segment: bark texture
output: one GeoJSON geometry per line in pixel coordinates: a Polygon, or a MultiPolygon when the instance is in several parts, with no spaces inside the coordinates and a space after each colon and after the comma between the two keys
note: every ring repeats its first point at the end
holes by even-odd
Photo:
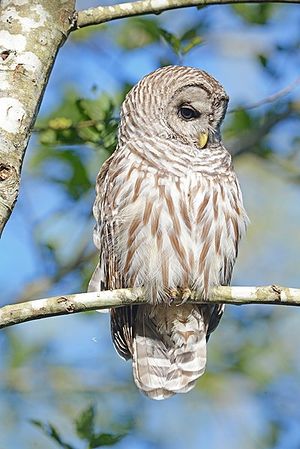
{"type": "Polygon", "coordinates": [[[70,26],[70,17],[74,15],[75,0],[1,0],[0,5],[0,236],[17,200],[22,163],[30,135],[42,98],[51,71],[59,48],[64,42],[68,34],[70,26]]]}
{"type": "MultiPolygon", "coordinates": [[[[9,305],[0,308],[0,329],[22,323],[27,321],[31,321],[54,316],[65,315],[82,312],[96,310],[100,310],[128,305],[134,305],[147,303],[144,292],[142,288],[136,288],[132,289],[125,289],[113,290],[58,296],[9,305]]],[[[300,306],[300,289],[284,287],[277,285],[269,285],[271,286],[253,287],[222,286],[214,288],[207,299],[203,302],[202,292],[193,291],[188,294],[185,290],[184,295],[179,291],[177,296],[174,299],[174,303],[181,304],[183,299],[188,303],[209,304],[228,304],[235,305],[258,304],[264,304],[296,306],[300,306]]]]}
{"type": "Polygon", "coordinates": [[[87,26],[101,24],[105,22],[121,18],[129,17],[147,14],[160,14],[161,12],[169,10],[194,6],[199,7],[210,5],[235,4],[246,3],[299,3],[300,0],[141,0],[139,1],[129,2],[106,6],[100,6],[80,11],[74,16],[74,29],[78,28],[82,28],[87,26]]]}

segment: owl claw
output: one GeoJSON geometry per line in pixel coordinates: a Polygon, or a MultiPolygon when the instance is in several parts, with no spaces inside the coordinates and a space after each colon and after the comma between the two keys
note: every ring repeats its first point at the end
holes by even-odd
{"type": "Polygon", "coordinates": [[[169,305],[172,305],[174,301],[180,299],[181,297],[181,301],[178,305],[177,303],[176,306],[180,306],[186,303],[187,300],[191,298],[192,295],[192,291],[188,288],[180,289],[178,289],[173,288],[169,290],[169,305]]]}
{"type": "Polygon", "coordinates": [[[181,301],[178,305],[177,303],[176,306],[180,306],[185,303],[186,303],[187,300],[191,298],[191,291],[189,288],[179,289],[172,288],[169,292],[169,297],[170,301],[169,304],[171,305],[174,301],[180,299],[181,297],[181,301]]]}
{"type": "Polygon", "coordinates": [[[179,306],[180,306],[186,303],[187,300],[191,298],[192,293],[190,289],[188,288],[184,288],[186,289],[182,289],[181,294],[182,301],[178,304],[176,305],[179,306]]]}
{"type": "Polygon", "coordinates": [[[174,288],[173,288],[169,290],[169,305],[172,305],[174,301],[178,298],[178,290],[174,288]]]}
{"type": "Polygon", "coordinates": [[[178,296],[178,289],[174,288],[172,288],[169,290],[170,296],[171,297],[174,299],[176,299],[178,296]]]}

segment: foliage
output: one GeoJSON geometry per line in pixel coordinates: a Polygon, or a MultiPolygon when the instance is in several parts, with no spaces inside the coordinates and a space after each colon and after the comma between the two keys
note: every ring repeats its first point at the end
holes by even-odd
{"type": "Polygon", "coordinates": [[[199,34],[204,31],[204,26],[201,22],[192,27],[185,29],[183,33],[179,35],[169,31],[160,26],[158,21],[149,19],[139,18],[133,18],[122,25],[121,29],[117,36],[117,43],[126,50],[132,50],[138,47],[142,47],[162,41],[166,43],[177,56],[184,56],[203,42],[203,37],[199,34]]]}
{"type": "MultiPolygon", "coordinates": [[[[86,443],[86,449],[96,449],[100,447],[106,447],[116,445],[126,434],[122,433],[116,434],[106,433],[97,431],[95,425],[95,410],[94,406],[90,406],[79,415],[75,422],[75,428],[78,438],[86,443]]],[[[43,433],[57,443],[58,446],[64,449],[76,449],[76,447],[70,444],[65,441],[56,427],[49,423],[43,423],[38,420],[31,420],[32,424],[41,429],[43,433]]]]}
{"type": "Polygon", "coordinates": [[[245,21],[251,24],[255,24],[264,25],[271,20],[274,13],[277,8],[277,6],[271,3],[259,4],[252,5],[244,4],[240,4],[232,5],[233,10],[245,21]]]}
{"type": "Polygon", "coordinates": [[[40,146],[31,160],[31,167],[36,175],[43,175],[44,179],[60,184],[65,188],[67,193],[73,200],[77,200],[91,188],[91,180],[87,172],[86,159],[86,149],[82,149],[83,145],[100,149],[103,160],[112,152],[116,144],[116,135],[117,121],[114,116],[115,108],[111,99],[106,95],[101,95],[93,99],[81,99],[75,91],[68,91],[62,101],[60,106],[47,117],[40,120],[36,128],[39,132],[40,146]],[[62,179],[56,172],[54,176],[46,170],[50,161],[59,161],[65,168],[62,179]]]}

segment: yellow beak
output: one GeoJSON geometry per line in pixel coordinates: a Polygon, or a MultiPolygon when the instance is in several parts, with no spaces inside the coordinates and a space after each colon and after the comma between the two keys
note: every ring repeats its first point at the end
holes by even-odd
{"type": "Polygon", "coordinates": [[[203,132],[199,134],[198,141],[199,146],[202,150],[206,145],[208,140],[209,135],[208,137],[208,132],[203,132]]]}

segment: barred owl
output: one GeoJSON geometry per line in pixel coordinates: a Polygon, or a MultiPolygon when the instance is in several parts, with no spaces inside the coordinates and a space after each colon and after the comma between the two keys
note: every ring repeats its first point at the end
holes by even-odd
{"type": "Polygon", "coordinates": [[[229,284],[241,237],[245,232],[247,219],[238,182],[231,163],[231,157],[222,143],[220,129],[227,107],[228,97],[220,84],[206,72],[194,68],[179,66],[169,66],[157,70],[143,78],[128,94],[122,106],[117,149],[103,165],[98,176],[94,212],[96,223],[93,240],[100,251],[100,259],[89,285],[90,291],[136,287],[143,287],[147,301],[145,305],[121,307],[111,310],[111,330],[114,346],[121,357],[132,360],[134,380],[139,389],[152,399],[165,399],[175,394],[188,392],[206,369],[206,345],[209,335],[218,325],[224,309],[222,305],[198,305],[184,302],[179,306],[172,303],[172,291],[178,289],[200,291],[204,300],[208,298],[212,287],[229,284]]]}

